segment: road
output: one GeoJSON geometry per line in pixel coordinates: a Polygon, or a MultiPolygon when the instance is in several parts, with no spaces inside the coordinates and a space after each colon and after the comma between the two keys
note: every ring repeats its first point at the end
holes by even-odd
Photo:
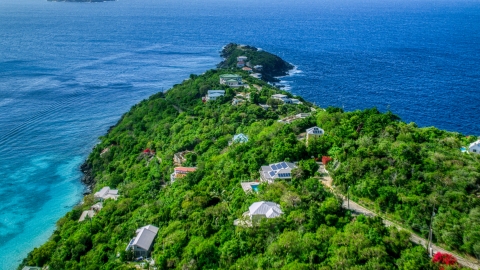
{"type": "MultiPolygon", "coordinates": [[[[331,177],[327,176],[322,178],[321,182],[331,190],[335,194],[340,196],[343,200],[342,208],[348,209],[357,214],[362,214],[366,216],[380,216],[376,213],[366,208],[351,200],[347,201],[347,199],[344,195],[337,192],[332,188],[332,181],[331,177]]],[[[456,257],[457,260],[460,265],[473,269],[478,270],[480,269],[480,265],[473,261],[465,258],[457,254],[432,244],[431,246],[433,255],[437,252],[445,253],[449,253],[456,257]]],[[[414,243],[421,245],[425,248],[427,248],[427,240],[411,232],[410,240],[414,243]]],[[[388,220],[381,216],[384,224],[388,227],[394,226],[398,229],[409,231],[404,228],[398,224],[389,220],[388,220]]]]}

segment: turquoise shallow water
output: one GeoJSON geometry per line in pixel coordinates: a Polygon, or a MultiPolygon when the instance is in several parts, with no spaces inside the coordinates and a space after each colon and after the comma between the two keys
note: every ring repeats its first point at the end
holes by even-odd
{"type": "Polygon", "coordinates": [[[382,110],[390,109],[407,121],[414,121],[423,126],[434,125],[444,129],[480,135],[479,105],[480,101],[480,3],[473,1],[298,1],[279,0],[251,1],[188,0],[184,1],[127,0],[102,3],[60,3],[32,0],[2,0],[0,4],[0,249],[0,269],[11,269],[34,247],[44,242],[52,232],[56,221],[81,200],[84,189],[80,182],[79,166],[102,135],[134,104],[154,93],[167,89],[193,73],[201,73],[219,63],[218,51],[228,42],[251,44],[277,54],[298,67],[294,74],[283,79],[290,90],[322,106],[335,105],[350,110],[375,106],[382,110]]]}

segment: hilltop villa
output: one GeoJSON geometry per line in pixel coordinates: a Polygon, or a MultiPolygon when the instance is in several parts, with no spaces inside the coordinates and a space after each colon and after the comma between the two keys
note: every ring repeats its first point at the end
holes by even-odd
{"type": "Polygon", "coordinates": [[[252,224],[258,222],[264,218],[274,218],[278,217],[283,214],[282,209],[281,211],[280,205],[273,202],[266,201],[254,202],[250,207],[248,211],[243,214],[243,219],[238,219],[234,221],[234,226],[252,226],[252,224]]]}
{"type": "Polygon", "coordinates": [[[132,251],[135,257],[143,256],[144,258],[149,256],[153,245],[154,240],[158,232],[159,228],[152,225],[147,225],[136,230],[136,237],[132,238],[127,247],[125,251],[132,251]]]}
{"type": "Polygon", "coordinates": [[[288,104],[296,104],[294,105],[302,104],[301,100],[289,98],[287,95],[281,94],[275,94],[271,96],[271,98],[282,101],[283,103],[288,104]]]}
{"type": "Polygon", "coordinates": [[[206,101],[211,101],[215,100],[220,97],[225,95],[225,90],[208,90],[207,92],[206,101]]]}
{"type": "Polygon", "coordinates": [[[260,174],[261,180],[265,182],[272,183],[276,180],[279,179],[290,179],[292,178],[291,173],[292,169],[296,168],[297,167],[294,163],[288,162],[281,162],[279,163],[271,164],[267,166],[262,166],[260,170],[260,174]]]}
{"type": "Polygon", "coordinates": [[[111,199],[115,200],[119,197],[118,192],[118,190],[110,189],[110,187],[106,186],[108,187],[103,187],[102,189],[94,194],[94,198],[97,200],[101,200],[102,201],[107,199],[111,199]]]}
{"type": "Polygon", "coordinates": [[[238,56],[237,58],[237,62],[246,62],[248,58],[249,57],[243,56],[238,56]]]}
{"type": "Polygon", "coordinates": [[[315,138],[324,135],[324,130],[320,128],[315,126],[315,127],[310,128],[306,130],[306,143],[308,147],[308,142],[311,138],[315,138]]]}
{"type": "Polygon", "coordinates": [[[469,145],[469,152],[473,153],[480,154],[480,140],[478,140],[474,142],[469,145]]]}
{"type": "Polygon", "coordinates": [[[231,87],[239,87],[243,86],[241,76],[234,74],[222,74],[224,75],[220,75],[220,84],[227,85],[231,87]]]}

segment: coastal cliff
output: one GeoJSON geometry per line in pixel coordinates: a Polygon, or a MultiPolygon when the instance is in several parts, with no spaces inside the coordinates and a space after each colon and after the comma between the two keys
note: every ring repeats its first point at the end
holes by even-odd
{"type": "Polygon", "coordinates": [[[342,207],[342,200],[324,188],[321,181],[328,176],[318,163],[325,157],[326,168],[338,189],[382,212],[425,236],[431,220],[424,213],[434,205],[442,205],[433,224],[435,241],[474,255],[478,236],[480,180],[479,157],[462,153],[457,149],[475,139],[433,128],[418,128],[414,123],[406,124],[390,112],[383,113],[375,109],[347,112],[339,108],[320,108],[299,97],[274,87],[264,81],[275,75],[284,75],[292,65],[274,60],[276,69],[270,70],[271,61],[261,62],[263,53],[250,46],[226,45],[221,55],[226,58],[216,70],[210,70],[201,75],[193,75],[165,93],[158,93],[134,106],[100,140],[81,169],[85,174],[83,181],[96,192],[107,186],[118,190],[118,200],[106,199],[101,210],[81,223],[81,214],[95,206],[93,195],[85,196],[83,204],[76,207],[57,222],[57,228],[47,243],[31,251],[19,269],[26,265],[47,266],[51,269],[135,269],[140,263],[153,264],[159,269],[330,269],[340,266],[345,268],[408,269],[412,264],[421,269],[436,269],[423,248],[410,243],[408,232],[384,227],[380,218],[356,217],[342,207]],[[151,248],[151,260],[145,261],[126,249],[137,229],[148,225],[157,226],[159,230],[151,248]],[[278,207],[257,222],[249,216],[252,205],[266,201],[278,207]],[[243,55],[252,66],[262,66],[263,81],[254,77],[252,72],[238,65],[243,55]],[[277,165],[294,167],[287,176],[270,181],[262,181],[271,173],[278,173],[277,165]],[[307,129],[320,127],[323,135],[308,137],[307,129]],[[465,224],[459,228],[452,219],[452,213],[465,224]],[[235,84],[227,85],[221,78],[236,78],[235,84]],[[222,95],[213,97],[208,90],[221,90],[222,95]],[[180,175],[176,178],[177,166],[180,175]]]}

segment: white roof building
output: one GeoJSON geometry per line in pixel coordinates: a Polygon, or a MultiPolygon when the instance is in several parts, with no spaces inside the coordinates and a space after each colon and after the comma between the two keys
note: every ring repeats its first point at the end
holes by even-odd
{"type": "Polygon", "coordinates": [[[249,216],[252,217],[256,216],[260,216],[268,218],[274,218],[279,216],[283,213],[279,205],[273,202],[263,201],[259,202],[256,202],[252,204],[249,208],[249,216]]]}
{"type": "Polygon", "coordinates": [[[254,202],[250,207],[248,211],[243,214],[243,219],[238,219],[234,221],[234,225],[239,226],[252,226],[252,224],[264,218],[275,218],[281,216],[283,212],[280,207],[280,205],[273,202],[266,201],[254,202]]]}
{"type": "Polygon", "coordinates": [[[261,71],[263,68],[263,66],[261,65],[255,65],[253,68],[258,71],[261,71]]]}
{"type": "Polygon", "coordinates": [[[281,162],[279,163],[271,164],[267,166],[262,166],[260,170],[260,174],[261,180],[265,182],[272,183],[276,180],[279,179],[290,179],[292,178],[291,173],[292,169],[296,168],[297,167],[294,163],[288,162],[281,162]]]}
{"type": "Polygon", "coordinates": [[[320,128],[315,126],[315,127],[310,128],[306,130],[306,143],[308,147],[308,143],[310,139],[311,138],[318,137],[324,135],[324,130],[320,128]]]}
{"type": "Polygon", "coordinates": [[[478,140],[474,142],[469,145],[469,152],[473,153],[480,154],[480,140],[478,140]]]}
{"type": "Polygon", "coordinates": [[[320,128],[315,126],[315,127],[310,128],[306,130],[307,135],[308,134],[317,135],[322,135],[324,134],[324,130],[320,128]]]}
{"type": "Polygon", "coordinates": [[[251,74],[250,75],[250,76],[256,78],[257,79],[261,79],[262,78],[262,74],[260,73],[253,73],[251,74]]]}
{"type": "Polygon", "coordinates": [[[242,61],[245,62],[247,61],[248,57],[244,56],[238,56],[237,59],[238,62],[242,61]]]}
{"type": "Polygon", "coordinates": [[[104,187],[99,191],[94,194],[94,198],[98,200],[103,200],[110,199],[117,200],[118,196],[119,198],[118,191],[119,190],[110,189],[110,187],[106,186],[108,187],[104,187]]]}
{"type": "Polygon", "coordinates": [[[287,95],[281,94],[275,94],[271,96],[271,98],[282,101],[283,102],[287,104],[291,104],[292,102],[292,101],[287,95]]]}
{"type": "Polygon", "coordinates": [[[150,254],[153,244],[155,238],[158,232],[159,228],[155,226],[151,225],[147,225],[136,230],[136,237],[132,238],[127,247],[125,251],[133,250],[135,257],[140,256],[146,257],[150,254]]]}
{"type": "Polygon", "coordinates": [[[83,211],[78,221],[79,222],[80,222],[84,221],[87,217],[88,216],[91,220],[95,214],[96,213],[92,210],[85,210],[87,211],[83,211]]]}
{"type": "Polygon", "coordinates": [[[217,98],[225,95],[225,90],[208,90],[207,93],[206,99],[207,101],[216,100],[217,98]]]}
{"type": "Polygon", "coordinates": [[[292,104],[299,105],[299,104],[303,104],[304,103],[297,99],[290,99],[292,104]]]}

